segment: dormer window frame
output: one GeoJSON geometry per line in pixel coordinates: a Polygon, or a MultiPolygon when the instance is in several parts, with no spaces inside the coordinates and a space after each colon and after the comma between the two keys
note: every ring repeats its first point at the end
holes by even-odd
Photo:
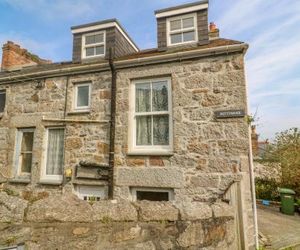
{"type": "Polygon", "coordinates": [[[82,37],[82,59],[88,59],[92,58],[105,57],[106,47],[106,31],[104,30],[100,31],[97,31],[83,34],[82,37]],[[99,34],[103,34],[103,42],[94,43],[90,44],[86,44],[86,37],[94,35],[98,35],[99,34]],[[86,48],[94,48],[98,46],[103,46],[104,49],[103,54],[97,54],[89,56],[86,55],[86,48]]]}
{"type": "Polygon", "coordinates": [[[167,18],[167,33],[167,45],[168,47],[182,45],[188,44],[197,43],[198,39],[198,35],[197,18],[197,13],[195,12],[193,13],[185,14],[181,15],[173,16],[167,18]],[[184,42],[183,39],[183,33],[187,32],[191,32],[189,31],[194,31],[194,40],[184,42]],[[193,18],[193,22],[194,26],[192,27],[184,28],[182,27],[183,21],[183,19],[191,18],[192,17],[193,18]],[[171,22],[176,20],[180,20],[181,23],[181,27],[182,28],[171,31],[171,22]],[[173,35],[174,34],[181,34],[182,38],[182,42],[172,43],[171,40],[171,35],[173,35]]]}

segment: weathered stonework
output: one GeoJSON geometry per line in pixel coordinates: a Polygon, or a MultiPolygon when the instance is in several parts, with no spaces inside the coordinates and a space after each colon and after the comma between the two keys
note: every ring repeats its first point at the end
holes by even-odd
{"type": "MultiPolygon", "coordinates": [[[[115,199],[131,200],[130,187],[149,187],[174,189],[174,204],[182,209],[180,216],[183,221],[208,220],[212,218],[232,215],[228,208],[209,204],[221,198],[233,182],[243,179],[244,201],[246,208],[246,217],[251,218],[251,200],[248,173],[248,135],[247,124],[243,118],[220,120],[214,119],[214,111],[226,109],[246,109],[245,81],[244,77],[243,54],[236,54],[196,60],[184,63],[171,63],[158,66],[149,66],[118,70],[117,87],[115,191],[115,199]],[[148,77],[159,77],[163,75],[171,76],[172,85],[174,154],[167,156],[128,156],[128,144],[129,86],[132,79],[148,77]]],[[[35,82],[28,82],[20,84],[8,84],[2,87],[7,89],[7,108],[0,122],[1,157],[0,166],[2,178],[14,178],[14,159],[15,135],[18,127],[35,127],[32,174],[28,183],[16,184],[9,182],[3,185],[17,193],[33,192],[32,197],[38,197],[37,193],[43,192],[52,197],[45,200],[38,200],[27,208],[25,221],[49,223],[56,221],[68,223],[86,223],[94,221],[163,221],[178,220],[177,212],[167,213],[155,213],[154,217],[150,216],[153,211],[162,212],[159,207],[155,208],[150,205],[144,208],[140,206],[119,207],[111,202],[110,209],[106,210],[96,204],[92,206],[61,195],[72,192],[74,185],[85,184],[89,182],[77,180],[73,174],[71,181],[64,180],[60,185],[49,186],[40,183],[40,173],[44,158],[43,143],[46,126],[64,126],[66,131],[65,138],[65,156],[64,163],[65,169],[70,168],[75,172],[75,166],[81,161],[93,162],[99,164],[108,164],[109,132],[108,123],[48,121],[46,118],[101,121],[109,120],[110,110],[110,72],[44,79],[43,88],[37,88],[35,82]],[[92,82],[91,110],[87,113],[73,113],[74,84],[83,81],[92,82]],[[129,217],[123,214],[126,210],[131,211],[129,217]],[[135,211],[140,212],[139,218],[135,211]]],[[[182,247],[192,247],[203,244],[204,238],[209,236],[191,238],[194,232],[200,229],[200,236],[206,233],[199,222],[188,225],[176,242],[182,247]]],[[[248,219],[249,229],[244,230],[253,236],[251,219],[248,219]]],[[[105,181],[97,180],[96,185],[108,185],[105,181]]],[[[11,215],[2,216],[3,222],[7,222],[11,215]]],[[[227,226],[220,226],[217,232],[223,232],[227,226]]],[[[153,243],[142,243],[151,249],[153,243]]],[[[18,222],[24,217],[20,214],[18,222]]],[[[253,242],[250,236],[249,245],[253,242]]]]}
{"type": "MultiPolygon", "coordinates": [[[[221,199],[233,182],[244,179],[243,183],[248,183],[248,133],[247,124],[243,118],[220,120],[214,119],[214,111],[225,109],[246,109],[246,98],[243,67],[243,54],[218,56],[184,63],[170,63],[166,65],[139,67],[119,71],[117,81],[116,147],[115,158],[115,200],[131,200],[130,187],[149,187],[174,189],[174,204],[181,209],[180,216],[172,205],[164,212],[164,207],[152,205],[120,205],[109,202],[90,205],[68,196],[77,184],[89,182],[76,180],[74,173],[71,181],[64,180],[60,185],[49,186],[40,183],[40,173],[44,158],[43,145],[46,126],[64,126],[66,131],[65,140],[65,156],[64,163],[65,169],[70,168],[75,172],[75,166],[81,161],[93,162],[99,164],[107,164],[109,148],[109,124],[101,121],[109,120],[110,110],[110,72],[45,79],[42,88],[38,88],[34,82],[1,86],[7,89],[7,108],[0,122],[1,159],[0,164],[1,178],[14,178],[14,159],[15,135],[18,127],[35,127],[33,163],[31,178],[26,184],[5,183],[5,187],[34,202],[27,208],[25,221],[30,224],[38,222],[45,223],[59,222],[70,223],[86,223],[96,221],[122,222],[127,221],[176,221],[180,218],[184,221],[196,221],[185,226],[182,232],[176,241],[169,239],[164,244],[175,249],[176,243],[180,247],[193,249],[193,247],[205,245],[205,239],[216,247],[213,239],[215,234],[222,239],[227,237],[226,231],[232,224],[217,222],[209,223],[213,231],[207,235],[201,220],[212,220],[224,216],[232,217],[232,212],[223,204],[210,205],[221,199]],[[172,83],[174,152],[171,156],[128,156],[128,143],[129,87],[131,79],[170,75],[172,83]],[[91,110],[87,113],[73,113],[74,83],[87,81],[92,83],[91,110]],[[100,121],[92,123],[48,121],[47,118],[100,121]]],[[[250,185],[243,186],[246,210],[244,212],[249,228],[245,230],[247,234],[252,235],[250,185]]],[[[2,222],[15,221],[22,222],[23,214],[17,211],[16,216],[12,219],[13,208],[7,209],[3,206],[2,222]]],[[[155,249],[156,243],[144,241],[131,246],[135,249],[155,249]]],[[[90,235],[85,239],[90,239],[93,229],[86,225],[87,229],[77,229],[70,226],[75,235],[90,235]]],[[[137,234],[133,228],[126,242],[141,237],[143,230],[137,234]]],[[[114,240],[121,243],[123,233],[119,232],[114,240]]],[[[107,185],[106,181],[97,180],[94,184],[99,186],[107,185]]],[[[36,232],[36,226],[29,225],[26,230],[36,232]]],[[[231,245],[229,240],[219,246],[231,245]]],[[[30,242],[32,249],[40,246],[30,242]]],[[[57,234],[60,229],[55,229],[53,236],[57,234]]],[[[249,236],[249,246],[253,242],[249,236]]],[[[91,241],[96,242],[96,235],[91,241]]]]}
{"type": "Polygon", "coordinates": [[[113,67],[104,59],[81,62],[81,32],[74,36],[74,59],[72,63],[46,65],[22,70],[13,74],[0,73],[0,90],[5,89],[6,101],[4,112],[0,116],[0,247],[24,243],[28,249],[204,249],[250,249],[254,247],[254,232],[249,167],[249,144],[248,123],[244,117],[217,119],[214,112],[225,110],[243,110],[247,115],[247,107],[244,65],[244,56],[247,45],[239,42],[223,39],[208,40],[207,11],[198,11],[197,28],[199,32],[199,41],[191,46],[166,48],[165,34],[166,22],[161,18],[158,23],[159,49],[136,53],[125,48],[128,39],[115,41],[113,36],[107,32],[107,52],[114,43],[117,47],[113,67]],[[170,79],[171,115],[170,151],[137,152],[132,151],[132,139],[134,132],[132,128],[132,84],[134,80],[164,78],[170,79]],[[61,179],[43,179],[46,162],[47,131],[51,127],[64,127],[63,168],[61,179]],[[34,129],[31,174],[20,176],[17,167],[19,158],[16,154],[18,131],[25,128],[34,129]],[[90,106],[85,110],[75,109],[76,84],[90,83],[90,106]],[[111,152],[110,128],[111,124],[111,102],[114,98],[112,69],[116,70],[115,152],[111,152]],[[161,191],[168,195],[170,201],[137,201],[139,188],[144,190],[161,191]],[[113,188],[109,190],[110,156],[114,155],[113,188]],[[111,200],[107,200],[108,189],[113,196],[111,200]],[[25,77],[26,72],[33,76],[25,77]],[[101,191],[99,196],[95,190],[101,191]]]}
{"type": "Polygon", "coordinates": [[[196,249],[200,249],[210,246],[216,249],[234,249],[235,239],[232,233],[234,229],[233,218],[231,214],[222,214],[215,212],[213,217],[211,213],[217,207],[229,207],[221,201],[210,206],[199,203],[199,207],[210,210],[205,217],[201,218],[196,216],[184,217],[185,211],[169,202],[155,203],[144,201],[133,203],[126,201],[101,201],[88,203],[79,199],[75,195],[51,196],[34,201],[28,202],[17,196],[9,195],[5,192],[0,192],[1,202],[1,208],[6,207],[11,208],[11,201],[15,200],[14,205],[18,210],[7,211],[1,210],[1,227],[0,246],[16,245],[24,242],[29,249],[100,249],[196,249]]]}

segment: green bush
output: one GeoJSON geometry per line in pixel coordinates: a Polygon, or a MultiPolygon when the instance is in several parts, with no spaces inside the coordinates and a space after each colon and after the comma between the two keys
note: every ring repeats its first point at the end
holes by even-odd
{"type": "Polygon", "coordinates": [[[280,184],[273,179],[267,179],[269,180],[258,178],[255,179],[256,197],[257,199],[261,199],[275,201],[280,201],[280,195],[278,191],[278,189],[280,186],[280,184]]]}
{"type": "Polygon", "coordinates": [[[300,198],[300,144],[300,128],[292,128],[276,134],[276,136],[272,143],[270,143],[263,155],[262,160],[265,162],[274,162],[280,165],[281,171],[281,187],[286,188],[293,189],[296,193],[296,197],[300,198]]]}

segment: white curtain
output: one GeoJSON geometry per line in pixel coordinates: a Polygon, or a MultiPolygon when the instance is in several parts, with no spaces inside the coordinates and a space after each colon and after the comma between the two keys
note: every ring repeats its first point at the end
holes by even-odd
{"type": "Polygon", "coordinates": [[[156,115],[158,116],[153,116],[153,144],[156,145],[168,145],[169,143],[169,116],[167,115],[156,115]]]}
{"type": "Polygon", "coordinates": [[[47,160],[46,175],[61,175],[62,173],[63,160],[64,144],[64,129],[60,128],[58,129],[49,129],[48,132],[48,143],[47,156],[47,160]]]}
{"type": "Polygon", "coordinates": [[[168,111],[168,90],[166,81],[160,81],[162,82],[157,82],[153,83],[152,90],[152,111],[168,111]]]}
{"type": "Polygon", "coordinates": [[[150,116],[140,116],[136,117],[136,135],[137,139],[136,144],[139,145],[150,145],[152,144],[151,140],[152,136],[151,129],[151,122],[152,117],[150,116]]]}
{"type": "Polygon", "coordinates": [[[136,112],[149,112],[151,107],[150,106],[150,99],[151,95],[150,91],[151,91],[150,87],[150,83],[144,83],[142,84],[137,84],[136,87],[136,112]]]}
{"type": "MultiPolygon", "coordinates": [[[[151,145],[151,116],[136,116],[136,139],[137,137],[136,144],[139,145],[151,145]]],[[[151,92],[150,83],[144,83],[140,84],[137,84],[136,87],[136,105],[135,105],[137,113],[142,112],[149,112],[151,108],[150,102],[151,92]]]]}
{"type": "Polygon", "coordinates": [[[150,115],[136,116],[136,145],[169,145],[169,115],[159,115],[151,114],[150,112],[161,111],[168,111],[168,86],[166,81],[157,81],[159,82],[136,84],[136,113],[143,112],[149,112],[149,114],[150,115]],[[151,98],[151,83],[152,85],[152,101],[151,98]]]}

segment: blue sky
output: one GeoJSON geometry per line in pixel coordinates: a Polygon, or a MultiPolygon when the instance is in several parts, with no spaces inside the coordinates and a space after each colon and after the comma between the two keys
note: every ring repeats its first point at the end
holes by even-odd
{"type": "MultiPolygon", "coordinates": [[[[246,59],[246,63],[251,109],[253,115],[257,109],[258,125],[258,131],[262,138],[272,138],[275,133],[291,127],[300,127],[300,34],[299,30],[300,24],[300,0],[274,0],[270,1],[260,0],[210,0],[209,21],[214,21],[220,29],[221,37],[244,41],[250,44],[246,59]]],[[[54,0],[0,0],[0,44],[11,40],[44,58],[56,61],[71,61],[72,37],[70,30],[71,26],[115,17],[119,19],[122,24],[141,49],[156,47],[156,21],[154,15],[154,10],[190,2],[186,0],[54,0]]]]}

